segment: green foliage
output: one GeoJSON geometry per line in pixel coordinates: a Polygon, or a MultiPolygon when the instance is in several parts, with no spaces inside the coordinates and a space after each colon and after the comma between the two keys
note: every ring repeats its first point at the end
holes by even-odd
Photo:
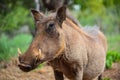
{"type": "Polygon", "coordinates": [[[111,12],[113,11],[110,11],[105,13],[99,14],[97,14],[93,13],[95,14],[90,14],[89,10],[87,10],[85,11],[77,13],[80,15],[78,15],[78,19],[83,26],[87,25],[92,26],[96,24],[102,28],[102,31],[104,31],[104,33],[109,34],[119,33],[120,32],[119,29],[119,23],[120,23],[118,19],[119,19],[118,16],[113,13],[111,12]]]}
{"type": "Polygon", "coordinates": [[[74,4],[80,4],[82,12],[83,11],[87,9],[91,10],[90,11],[90,12],[94,12],[97,13],[95,12],[99,13],[97,12],[102,11],[104,10],[104,7],[103,0],[91,0],[93,1],[89,0],[74,0],[74,4]],[[101,8],[102,8],[102,9],[101,10],[101,8]],[[96,12],[96,10],[97,10],[97,11],[96,12]]]}
{"type": "Polygon", "coordinates": [[[44,67],[44,63],[40,63],[42,64],[39,64],[35,70],[38,69],[39,69],[43,67],[44,67]]]}
{"type": "Polygon", "coordinates": [[[96,24],[101,27],[104,32],[109,34],[120,33],[120,25],[119,27],[120,21],[120,8],[119,10],[120,6],[120,0],[91,0],[93,1],[89,0],[74,0],[74,2],[73,0],[74,4],[79,4],[80,6],[80,10],[76,12],[78,13],[74,13],[74,15],[78,14],[78,16],[77,17],[80,22],[83,26],[86,25],[92,26],[96,24]]]}
{"type": "Polygon", "coordinates": [[[32,37],[31,36],[26,34],[27,35],[23,34],[25,35],[21,34],[19,35],[18,35],[15,37],[11,39],[9,39],[6,35],[2,35],[0,38],[0,61],[7,60],[8,60],[14,56],[18,55],[17,54],[17,48],[19,48],[23,51],[25,51],[28,47],[31,41],[32,37]]]}
{"type": "Polygon", "coordinates": [[[27,9],[28,8],[29,9],[35,6],[35,4],[33,0],[0,0],[0,8],[1,14],[5,16],[7,14],[9,14],[9,12],[12,12],[14,8],[18,7],[19,6],[23,7],[27,9]]]}
{"type": "Polygon", "coordinates": [[[30,11],[29,11],[26,9],[22,7],[16,7],[15,9],[4,17],[2,16],[0,16],[2,19],[0,21],[1,27],[0,25],[0,30],[4,31],[8,31],[16,29],[25,24],[30,24],[28,25],[33,26],[32,17],[29,17],[30,11]]]}
{"type": "Polygon", "coordinates": [[[108,51],[106,59],[106,68],[111,68],[112,67],[112,63],[115,62],[120,62],[120,50],[119,46],[120,40],[120,35],[114,35],[116,34],[107,36],[108,42],[108,51]]]}
{"type": "Polygon", "coordinates": [[[107,35],[108,45],[108,51],[115,51],[120,53],[120,46],[119,48],[120,44],[120,35],[119,34],[115,34],[113,35],[107,35]]]}
{"type": "Polygon", "coordinates": [[[6,37],[1,36],[0,41],[0,61],[6,59],[8,59],[10,55],[11,54],[7,54],[9,51],[8,40],[7,42],[8,38],[6,37]],[[6,57],[6,55],[7,55],[7,56],[6,57]]]}
{"type": "Polygon", "coordinates": [[[115,51],[109,51],[107,54],[107,55],[106,59],[107,57],[106,62],[106,68],[111,68],[112,67],[112,63],[115,62],[120,62],[120,53],[119,53],[115,51]]]}
{"type": "Polygon", "coordinates": [[[105,78],[102,80],[112,80],[109,78],[105,78]]]}

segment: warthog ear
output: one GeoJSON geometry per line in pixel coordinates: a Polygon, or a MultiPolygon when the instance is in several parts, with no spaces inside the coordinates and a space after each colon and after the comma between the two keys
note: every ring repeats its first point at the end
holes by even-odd
{"type": "Polygon", "coordinates": [[[57,12],[56,18],[58,21],[58,22],[62,28],[62,24],[63,22],[66,18],[66,6],[64,5],[65,6],[60,7],[57,12]]]}
{"type": "Polygon", "coordinates": [[[41,21],[39,20],[43,19],[44,16],[45,15],[40,12],[36,10],[32,9],[31,10],[32,14],[36,22],[37,21],[41,21]]]}

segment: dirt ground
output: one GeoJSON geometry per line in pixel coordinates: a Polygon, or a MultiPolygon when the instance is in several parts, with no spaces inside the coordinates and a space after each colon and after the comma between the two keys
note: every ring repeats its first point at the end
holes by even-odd
{"type": "MultiPolygon", "coordinates": [[[[22,72],[17,66],[17,61],[14,59],[8,62],[0,62],[0,80],[55,80],[54,77],[54,75],[51,67],[47,65],[46,64],[43,68],[39,69],[36,69],[30,72],[22,72]]],[[[105,70],[104,74],[103,72],[103,77],[106,78],[110,78],[110,80],[120,80],[120,63],[114,63],[112,67],[112,69],[105,70]]],[[[65,78],[65,80],[69,80],[67,79],[65,78]]]]}

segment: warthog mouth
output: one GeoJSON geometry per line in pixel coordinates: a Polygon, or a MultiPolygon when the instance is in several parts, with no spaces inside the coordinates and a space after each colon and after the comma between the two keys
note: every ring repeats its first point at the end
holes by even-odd
{"type": "Polygon", "coordinates": [[[21,70],[25,72],[28,72],[34,69],[40,64],[46,61],[44,60],[40,60],[42,61],[36,62],[33,64],[32,65],[23,63],[19,63],[18,65],[21,70]]]}
{"type": "Polygon", "coordinates": [[[22,71],[27,72],[31,71],[32,70],[32,66],[25,64],[18,64],[19,67],[22,71]]]}
{"type": "Polygon", "coordinates": [[[28,72],[36,68],[40,63],[39,64],[35,64],[31,66],[31,65],[21,63],[17,65],[19,66],[19,67],[22,71],[27,72],[28,72]]]}
{"type": "MultiPolygon", "coordinates": [[[[19,62],[18,66],[22,71],[27,72],[28,72],[36,68],[37,66],[47,60],[45,59],[41,59],[37,56],[35,59],[34,58],[32,62],[28,64],[28,63],[25,62],[27,61],[22,61],[21,58],[22,58],[22,54],[20,53],[22,53],[18,47],[19,60],[19,62]]],[[[39,56],[41,56],[41,50],[39,50],[39,56]]]]}

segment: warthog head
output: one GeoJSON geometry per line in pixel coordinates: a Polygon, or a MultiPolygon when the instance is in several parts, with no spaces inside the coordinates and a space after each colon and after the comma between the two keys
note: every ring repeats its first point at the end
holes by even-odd
{"type": "Polygon", "coordinates": [[[35,37],[33,39],[28,49],[24,54],[20,54],[22,52],[18,49],[19,57],[19,65],[18,65],[20,69],[26,72],[27,72],[35,68],[41,63],[45,61],[49,61],[55,58],[63,52],[65,48],[65,35],[63,33],[62,24],[63,22],[66,18],[66,8],[67,7],[64,6],[60,7],[56,13],[52,13],[52,15],[49,15],[47,16],[43,14],[42,13],[35,10],[31,10],[32,13],[35,21],[36,29],[35,37]]]}

